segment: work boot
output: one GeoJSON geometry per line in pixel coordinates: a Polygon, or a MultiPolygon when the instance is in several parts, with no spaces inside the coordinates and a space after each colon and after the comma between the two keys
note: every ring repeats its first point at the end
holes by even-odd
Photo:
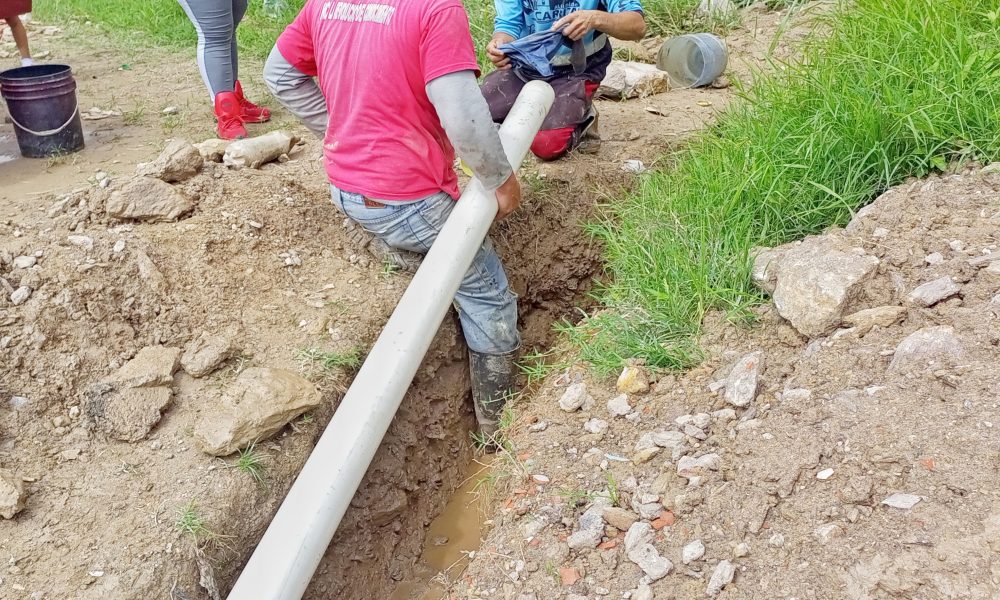
{"type": "Polygon", "coordinates": [[[218,138],[228,140],[242,139],[247,137],[247,133],[240,115],[240,108],[238,100],[234,92],[222,92],[215,95],[215,113],[218,123],[218,138]]]}
{"type": "Polygon", "coordinates": [[[268,108],[258,106],[247,100],[243,93],[241,83],[237,80],[235,83],[235,88],[234,92],[239,103],[240,109],[240,116],[244,123],[262,123],[270,120],[271,114],[268,108]]]}
{"type": "Polygon", "coordinates": [[[579,135],[579,141],[576,150],[581,153],[588,154],[594,154],[598,152],[601,146],[601,137],[599,131],[599,114],[595,106],[592,106],[589,112],[579,135]]]}
{"type": "Polygon", "coordinates": [[[515,351],[503,354],[485,354],[469,350],[472,394],[479,432],[478,438],[482,441],[486,451],[492,453],[500,449],[499,430],[499,421],[506,403],[514,393],[516,380],[515,351]]]}

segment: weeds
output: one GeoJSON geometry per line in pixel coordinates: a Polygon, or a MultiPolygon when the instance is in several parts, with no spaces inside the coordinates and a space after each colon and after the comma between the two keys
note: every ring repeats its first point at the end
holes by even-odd
{"type": "Polygon", "coordinates": [[[911,176],[923,176],[951,162],[977,159],[987,163],[1000,158],[1000,26],[998,0],[970,3],[963,0],[860,0],[845,4],[821,23],[825,36],[807,42],[802,61],[757,78],[751,89],[711,127],[677,155],[674,168],[649,173],[630,197],[608,204],[592,231],[604,244],[608,271],[614,278],[598,295],[607,309],[574,327],[563,327],[588,361],[603,373],[619,367],[626,358],[643,357],[649,365],[664,368],[687,367],[701,358],[695,340],[707,311],[722,311],[735,320],[750,320],[750,309],[764,298],[750,283],[751,248],[785,243],[848,221],[854,212],[889,187],[911,176]]]}
{"type": "Polygon", "coordinates": [[[484,439],[481,435],[473,434],[473,442],[476,447],[482,449],[491,444],[496,450],[489,468],[476,482],[472,494],[484,494],[486,502],[490,503],[497,494],[505,493],[510,483],[525,478],[528,474],[509,441],[508,432],[513,428],[517,421],[515,410],[513,406],[514,398],[511,398],[506,404],[499,421],[497,433],[489,439],[484,439]]]}
{"type": "Polygon", "coordinates": [[[304,348],[298,350],[297,354],[298,358],[304,361],[312,363],[317,365],[327,372],[343,368],[354,369],[360,366],[361,362],[361,355],[360,350],[356,348],[343,352],[324,351],[314,348],[304,348]]]}
{"type": "Polygon", "coordinates": [[[612,472],[609,470],[604,473],[606,474],[608,498],[612,506],[620,506],[621,497],[618,484],[612,472]]]}
{"type": "Polygon", "coordinates": [[[236,469],[248,475],[261,486],[266,485],[266,455],[256,450],[256,441],[244,449],[239,451],[237,461],[229,467],[236,469]]]}
{"type": "Polygon", "coordinates": [[[558,492],[559,496],[565,499],[569,508],[573,510],[590,502],[595,498],[595,494],[589,491],[580,489],[563,489],[558,492]]]}
{"type": "Polygon", "coordinates": [[[516,366],[527,378],[526,386],[530,386],[542,380],[550,373],[568,366],[567,361],[557,361],[552,359],[558,351],[555,349],[543,352],[534,352],[525,354],[516,366]]]}
{"type": "Polygon", "coordinates": [[[197,544],[200,540],[209,539],[215,537],[214,533],[207,528],[206,520],[198,514],[196,505],[194,499],[178,510],[178,518],[174,525],[175,529],[184,534],[191,536],[197,544]]]}

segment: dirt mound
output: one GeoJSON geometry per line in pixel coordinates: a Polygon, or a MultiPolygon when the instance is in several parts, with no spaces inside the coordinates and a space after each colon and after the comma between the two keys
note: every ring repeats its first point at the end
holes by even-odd
{"type": "Polygon", "coordinates": [[[847,227],[776,250],[796,258],[775,262],[778,284],[798,288],[798,296],[779,307],[761,306],[758,326],[745,330],[715,315],[706,322],[703,344],[711,356],[701,367],[682,375],[662,375],[648,393],[618,395],[634,378],[625,376],[617,389],[575,368],[548,378],[537,397],[521,405],[507,470],[516,480],[494,533],[467,573],[470,590],[485,597],[517,599],[619,597],[692,599],[715,595],[720,598],[936,598],[989,599],[1000,594],[997,469],[1000,458],[996,400],[1000,378],[994,366],[1000,356],[1000,177],[986,170],[907,183],[884,194],[847,227]],[[877,267],[806,272],[803,255],[819,270],[843,257],[796,250],[818,244],[838,247],[877,267]],[[806,301],[823,317],[799,322],[803,330],[832,322],[828,331],[806,338],[781,315],[806,301]],[[573,382],[583,384],[594,401],[579,412],[567,412],[557,404],[573,382]],[[603,520],[595,530],[592,507],[604,503],[603,520]]]}

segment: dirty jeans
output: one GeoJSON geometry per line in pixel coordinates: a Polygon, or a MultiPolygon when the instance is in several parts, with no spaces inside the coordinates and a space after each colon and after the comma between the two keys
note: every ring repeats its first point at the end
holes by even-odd
{"type": "MultiPolygon", "coordinates": [[[[468,347],[475,352],[486,354],[503,354],[516,350],[521,343],[517,329],[517,297],[510,288],[506,274],[489,237],[484,241],[462,281],[454,300],[468,347]]],[[[331,185],[333,202],[344,214],[369,232],[383,240],[392,247],[422,254],[427,253],[454,207],[455,201],[444,192],[411,202],[380,202],[384,207],[366,207],[363,195],[342,191],[331,185]]]]}

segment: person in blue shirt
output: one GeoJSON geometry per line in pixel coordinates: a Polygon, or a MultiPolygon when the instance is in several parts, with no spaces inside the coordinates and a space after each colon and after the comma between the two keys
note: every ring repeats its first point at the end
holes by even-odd
{"type": "Polygon", "coordinates": [[[503,122],[523,85],[529,80],[542,79],[552,84],[556,94],[555,103],[531,146],[532,153],[544,160],[556,160],[577,147],[587,138],[599,140],[596,131],[597,113],[592,101],[613,56],[609,37],[625,40],[641,40],[646,29],[641,0],[494,0],[497,13],[493,36],[487,47],[487,54],[497,69],[484,79],[481,89],[489,104],[494,122],[503,122]],[[550,60],[553,74],[545,77],[533,69],[521,66],[512,68],[511,61],[499,48],[505,44],[532,34],[556,29],[573,42],[582,41],[586,57],[585,65],[572,65],[573,46],[568,44],[550,60]]]}

